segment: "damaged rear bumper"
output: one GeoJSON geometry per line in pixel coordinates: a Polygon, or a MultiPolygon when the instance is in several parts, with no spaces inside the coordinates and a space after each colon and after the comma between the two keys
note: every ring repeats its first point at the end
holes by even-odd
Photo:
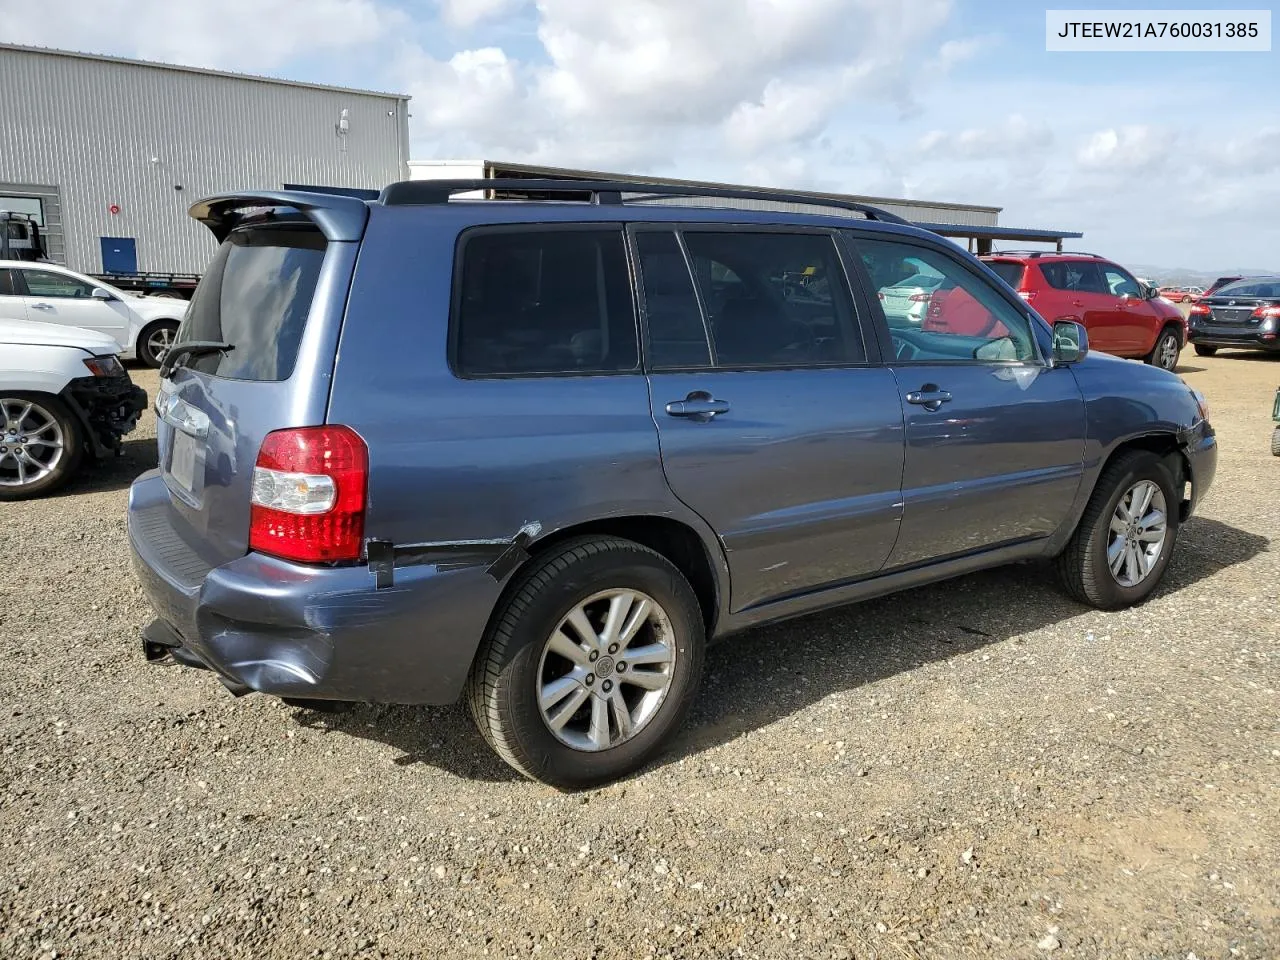
{"type": "Polygon", "coordinates": [[[136,573],[158,619],[143,632],[143,651],[148,660],[166,660],[211,669],[233,693],[256,691],[290,699],[443,705],[457,701],[502,586],[481,563],[419,564],[397,571],[393,587],[378,589],[376,573],[367,566],[311,566],[251,553],[220,565],[208,565],[192,552],[173,525],[167,489],[157,470],[140,476],[129,492],[128,529],[136,573]]]}

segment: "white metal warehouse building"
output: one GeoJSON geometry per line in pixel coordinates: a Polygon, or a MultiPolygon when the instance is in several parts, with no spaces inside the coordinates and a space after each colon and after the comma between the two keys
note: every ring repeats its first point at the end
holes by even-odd
{"type": "Polygon", "coordinates": [[[202,272],[216,247],[208,230],[188,217],[187,208],[201,197],[229,191],[309,186],[377,189],[408,176],[408,97],[0,43],[0,208],[34,214],[43,226],[50,258],[82,272],[202,272]]]}

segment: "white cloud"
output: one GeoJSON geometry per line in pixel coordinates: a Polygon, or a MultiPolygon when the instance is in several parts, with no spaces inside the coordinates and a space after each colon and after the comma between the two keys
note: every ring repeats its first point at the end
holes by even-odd
{"type": "Polygon", "coordinates": [[[1174,158],[1174,149],[1177,135],[1169,129],[1145,125],[1132,125],[1119,128],[1111,128],[1095,132],[1077,152],[1076,157],[1080,164],[1087,168],[1097,168],[1131,170],[1145,170],[1165,164],[1174,158]]]}
{"type": "Polygon", "coordinates": [[[117,53],[165,62],[259,73],[276,69],[300,56],[365,45],[387,37],[405,21],[402,13],[371,0],[115,0],[0,0],[0,41],[101,53],[117,53]]]}
{"type": "Polygon", "coordinates": [[[525,0],[439,0],[440,13],[443,20],[450,25],[462,28],[471,28],[484,21],[492,20],[525,5],[525,0]]]}

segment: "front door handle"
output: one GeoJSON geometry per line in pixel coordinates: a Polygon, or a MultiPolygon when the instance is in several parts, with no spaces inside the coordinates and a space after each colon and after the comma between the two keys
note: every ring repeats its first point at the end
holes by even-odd
{"type": "Polygon", "coordinates": [[[727,401],[715,399],[706,391],[696,391],[689,394],[685,400],[668,402],[665,406],[665,412],[670,416],[690,419],[700,422],[708,422],[716,416],[730,412],[730,406],[727,401]]]}
{"type": "Polygon", "coordinates": [[[926,384],[920,390],[907,393],[906,398],[908,403],[921,406],[931,412],[938,410],[942,404],[952,400],[952,393],[939,389],[935,384],[926,384]]]}
{"type": "Polygon", "coordinates": [[[52,305],[45,303],[33,303],[29,305],[34,309],[49,311],[55,309],[52,305]]]}

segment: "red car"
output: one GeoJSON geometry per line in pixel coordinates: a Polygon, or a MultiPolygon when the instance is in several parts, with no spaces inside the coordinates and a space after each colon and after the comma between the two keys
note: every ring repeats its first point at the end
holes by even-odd
{"type": "MultiPolygon", "coordinates": [[[[1179,309],[1159,296],[1154,288],[1141,285],[1131,273],[1110,260],[1091,254],[1017,251],[994,254],[980,258],[1049,323],[1064,318],[1082,323],[1087,329],[1091,348],[1118,356],[1140,359],[1168,370],[1175,370],[1181,350],[1187,341],[1187,324],[1179,309]]],[[[943,305],[933,323],[949,321],[953,310],[943,305]]],[[[958,303],[955,308],[956,322],[965,323],[965,312],[958,303]]]]}

